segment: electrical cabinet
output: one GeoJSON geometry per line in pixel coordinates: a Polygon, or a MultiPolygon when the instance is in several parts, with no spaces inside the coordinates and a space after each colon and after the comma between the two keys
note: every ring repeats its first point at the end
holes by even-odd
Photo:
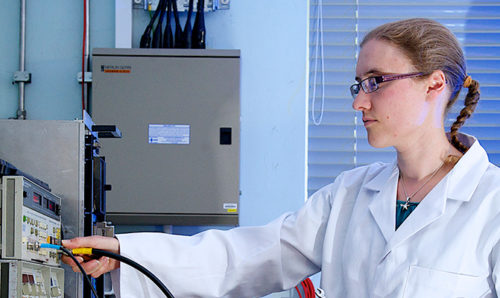
{"type": "MultiPolygon", "coordinates": [[[[0,120],[0,158],[8,161],[21,170],[43,180],[50,185],[53,193],[63,201],[51,196],[21,177],[12,179],[4,177],[5,191],[1,196],[14,204],[3,204],[2,231],[6,233],[2,237],[2,256],[7,258],[34,259],[51,264],[59,263],[51,260],[49,251],[47,256],[36,250],[36,241],[41,242],[40,235],[54,238],[57,244],[62,237],[66,239],[84,235],[84,159],[86,130],[83,121],[19,120],[0,120]],[[30,204],[20,204],[30,197],[36,204],[35,193],[42,195],[41,209],[30,204]],[[43,195],[54,203],[54,209],[47,204],[48,212],[44,212],[43,195]],[[60,223],[57,219],[62,218],[62,231],[58,230],[60,223]],[[21,249],[19,245],[24,241],[28,242],[21,249]],[[30,241],[34,247],[27,248],[30,241]],[[26,191],[26,199],[23,198],[26,191]]],[[[44,292],[50,291],[52,297],[58,297],[64,293],[65,297],[83,297],[83,286],[81,274],[73,272],[69,266],[63,265],[67,270],[61,268],[45,269],[48,265],[32,266],[28,262],[3,260],[2,271],[2,298],[4,290],[10,293],[16,289],[15,283],[23,283],[23,288],[30,288],[30,293],[35,293],[33,286],[26,285],[20,272],[26,268],[41,271],[43,277],[46,271],[58,278],[51,281],[44,279],[34,283],[38,284],[44,281],[44,292]],[[4,278],[8,278],[10,284],[4,283],[4,278]],[[56,281],[58,285],[52,291],[52,287],[56,281]]],[[[21,297],[16,295],[7,297],[21,297]]],[[[31,285],[31,281],[26,282],[31,285]]]]}
{"type": "Polygon", "coordinates": [[[239,192],[240,116],[240,50],[144,49],[93,49],[92,119],[101,124],[115,124],[122,131],[122,139],[102,139],[102,152],[106,156],[107,170],[107,181],[114,187],[107,197],[107,218],[115,224],[238,225],[239,192]]]}

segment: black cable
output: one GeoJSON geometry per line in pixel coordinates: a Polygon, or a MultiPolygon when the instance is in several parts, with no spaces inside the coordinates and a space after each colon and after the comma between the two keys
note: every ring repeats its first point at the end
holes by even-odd
{"type": "Polygon", "coordinates": [[[160,0],[159,4],[157,9],[160,9],[160,13],[157,25],[154,31],[153,30],[152,48],[161,48],[163,45],[163,39],[162,41],[163,36],[162,32],[163,20],[165,12],[167,1],[168,0],[160,0]]]}
{"type": "Polygon", "coordinates": [[[188,12],[187,13],[187,18],[183,33],[183,39],[184,45],[182,45],[186,48],[192,48],[192,33],[191,16],[193,12],[193,4],[194,0],[189,0],[188,12]]]}
{"type": "Polygon", "coordinates": [[[140,44],[140,48],[150,48],[151,46],[151,33],[153,25],[160,12],[160,8],[159,10],[157,6],[157,8],[144,32],[142,36],[141,37],[140,44]]]}
{"type": "Polygon", "coordinates": [[[180,24],[179,18],[177,5],[177,1],[173,0],[172,3],[173,7],[173,11],[175,22],[175,33],[174,44],[174,48],[183,48],[185,43],[183,40],[183,33],[182,28],[180,24]]]}
{"type": "Polygon", "coordinates": [[[163,38],[163,43],[162,47],[165,48],[172,48],[174,47],[173,36],[171,25],[172,1],[170,0],[166,0],[167,4],[167,16],[166,25],[163,38]]]}
{"type": "Polygon", "coordinates": [[[204,0],[198,0],[197,5],[197,10],[196,14],[193,28],[192,33],[192,48],[201,49],[205,49],[206,47],[206,31],[204,19],[204,0]]]}
{"type": "Polygon", "coordinates": [[[78,261],[70,251],[64,247],[61,246],[60,249],[72,259],[76,264],[83,275],[84,275],[85,279],[87,282],[96,298],[100,298],[99,297],[94,287],[93,286],[91,281],[87,274],[81,265],[78,261]]]}
{"type": "Polygon", "coordinates": [[[92,253],[99,256],[106,256],[127,264],[136,269],[145,275],[155,283],[168,298],[174,298],[174,297],[165,285],[151,272],[141,265],[132,260],[121,255],[117,254],[104,250],[92,248],[92,253]]]}

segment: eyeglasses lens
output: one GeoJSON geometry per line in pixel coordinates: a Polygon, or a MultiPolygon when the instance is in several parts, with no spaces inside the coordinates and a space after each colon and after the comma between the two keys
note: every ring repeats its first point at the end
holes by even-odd
{"type": "Polygon", "coordinates": [[[378,89],[378,85],[375,77],[371,77],[373,78],[368,78],[365,80],[361,82],[363,86],[364,91],[368,93],[376,91],[378,89]]]}
{"type": "Polygon", "coordinates": [[[360,85],[358,84],[353,84],[352,86],[351,84],[350,90],[352,97],[355,98],[358,94],[360,90],[360,85]]]}

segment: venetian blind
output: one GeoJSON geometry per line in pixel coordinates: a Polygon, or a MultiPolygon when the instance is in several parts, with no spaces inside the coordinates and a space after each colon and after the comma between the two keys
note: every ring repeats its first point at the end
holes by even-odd
{"type": "MultiPolygon", "coordinates": [[[[422,17],[434,19],[445,25],[457,36],[466,56],[468,73],[480,83],[481,99],[474,114],[459,131],[476,136],[488,153],[491,162],[500,165],[500,1],[437,0],[413,2],[409,1],[341,0],[310,0],[310,69],[308,155],[308,194],[310,195],[323,186],[332,182],[340,172],[377,161],[391,161],[395,156],[393,148],[375,149],[368,144],[361,114],[352,109],[352,98],[349,92],[349,86],[354,82],[355,72],[355,65],[359,51],[359,44],[366,33],[375,27],[384,23],[412,17],[422,17]]],[[[462,91],[461,96],[445,120],[447,132],[463,105],[466,91],[462,91]]]]}

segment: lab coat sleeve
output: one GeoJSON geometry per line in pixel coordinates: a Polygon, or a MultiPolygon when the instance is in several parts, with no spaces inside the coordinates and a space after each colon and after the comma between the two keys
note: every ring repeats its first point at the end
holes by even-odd
{"type": "Polygon", "coordinates": [[[496,293],[496,297],[500,297],[500,240],[493,249],[491,257],[492,275],[492,280],[495,288],[494,290],[496,293]]]}
{"type": "MultiPolygon", "coordinates": [[[[149,269],[164,282],[175,297],[255,297],[282,290],[292,288],[304,278],[320,270],[324,235],[331,207],[331,199],[339,184],[339,177],[336,182],[324,188],[311,197],[299,211],[283,215],[265,226],[236,228],[227,231],[211,230],[190,237],[156,233],[138,233],[118,235],[121,254],[134,260],[149,269]]],[[[112,273],[115,281],[118,277],[119,291],[122,297],[164,297],[155,285],[137,271],[122,263],[119,272],[112,273]]]]}

